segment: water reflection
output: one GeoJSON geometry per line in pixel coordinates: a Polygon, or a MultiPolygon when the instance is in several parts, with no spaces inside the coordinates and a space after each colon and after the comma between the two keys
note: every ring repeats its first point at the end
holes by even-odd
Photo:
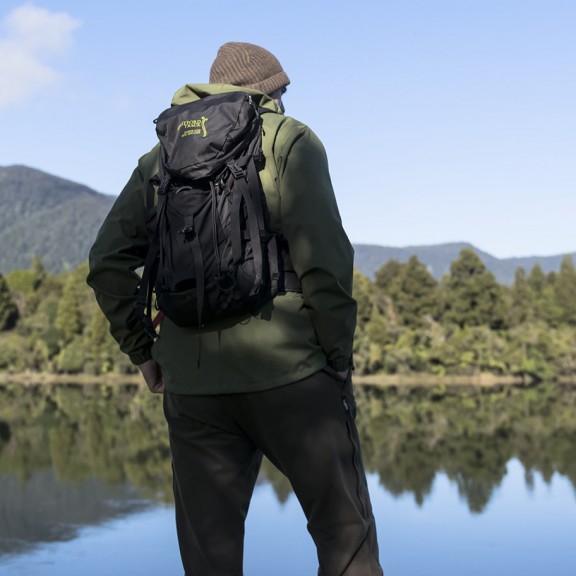
{"type": "MultiPolygon", "coordinates": [[[[5,385],[0,388],[0,555],[21,550],[27,545],[71,538],[78,527],[97,523],[145,507],[148,502],[168,502],[171,498],[171,475],[169,450],[160,399],[135,386],[5,385]]],[[[374,474],[389,494],[396,496],[410,494],[420,506],[426,501],[439,474],[455,484],[472,513],[482,513],[505,476],[509,460],[516,459],[523,467],[526,486],[532,486],[536,472],[547,482],[556,473],[566,477],[576,487],[576,421],[573,416],[576,389],[545,384],[531,389],[377,389],[363,386],[357,390],[359,428],[368,472],[374,474]]],[[[279,502],[285,503],[291,495],[290,483],[268,462],[264,462],[260,482],[270,484],[279,502]]]]}
{"type": "Polygon", "coordinates": [[[32,473],[25,482],[12,475],[0,474],[0,555],[21,553],[27,550],[33,543],[68,541],[76,537],[79,526],[96,526],[113,518],[121,517],[150,507],[150,501],[140,498],[136,491],[130,484],[124,483],[117,485],[103,482],[95,478],[77,483],[61,481],[56,478],[52,470],[48,469],[32,473]]]}
{"type": "Polygon", "coordinates": [[[548,483],[555,472],[568,478],[576,487],[576,422],[573,417],[576,388],[544,384],[528,389],[505,387],[498,389],[436,389],[431,391],[423,389],[359,390],[358,400],[362,416],[359,421],[368,471],[377,472],[382,485],[392,494],[412,493],[420,505],[430,493],[435,476],[441,471],[457,485],[459,493],[467,502],[471,512],[480,513],[485,509],[494,491],[501,483],[506,473],[506,463],[515,457],[524,465],[526,482],[529,487],[535,472],[539,472],[548,483]]]}

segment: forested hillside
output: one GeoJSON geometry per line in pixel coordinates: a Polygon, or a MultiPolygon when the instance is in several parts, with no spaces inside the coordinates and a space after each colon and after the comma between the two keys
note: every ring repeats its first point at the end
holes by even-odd
{"type": "Polygon", "coordinates": [[[0,273],[5,274],[14,269],[24,269],[29,268],[34,257],[39,257],[47,270],[54,273],[73,269],[86,260],[89,248],[104,217],[114,201],[113,197],[98,193],[85,186],[23,166],[0,167],[0,246],[0,273]]]}
{"type": "MultiPolygon", "coordinates": [[[[103,219],[113,202],[114,197],[98,193],[85,186],[23,166],[0,167],[0,202],[3,208],[0,212],[0,273],[5,274],[14,269],[25,269],[29,267],[34,257],[39,257],[47,271],[54,273],[72,270],[86,260],[91,243],[103,219]]],[[[538,263],[544,273],[559,272],[563,255],[499,259],[467,243],[451,243],[429,246],[392,247],[361,244],[355,244],[355,265],[360,272],[373,280],[376,271],[390,259],[406,263],[411,256],[416,256],[437,281],[449,272],[451,263],[463,249],[469,248],[475,251],[485,265],[495,276],[499,283],[511,285],[514,280],[515,271],[520,266],[528,270],[538,263]]]]}
{"type": "MultiPolygon", "coordinates": [[[[405,264],[392,259],[378,270],[373,281],[356,270],[354,295],[358,302],[358,325],[355,342],[355,364],[359,374],[405,374],[466,375],[489,374],[518,377],[529,381],[576,377],[576,270],[571,256],[564,257],[559,272],[544,273],[539,264],[528,270],[518,267],[512,286],[501,285],[473,250],[466,248],[451,264],[449,272],[439,283],[417,257],[411,257],[405,264]]],[[[107,325],[85,281],[87,267],[85,263],[72,272],[55,275],[48,273],[37,258],[29,269],[12,271],[0,279],[0,371],[17,372],[28,370],[58,373],[122,374],[133,371],[127,359],[119,353],[107,330],[107,325]]]]}

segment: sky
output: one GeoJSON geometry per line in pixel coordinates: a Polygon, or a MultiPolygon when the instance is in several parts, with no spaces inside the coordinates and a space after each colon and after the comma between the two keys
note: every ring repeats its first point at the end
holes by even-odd
{"type": "Polygon", "coordinates": [[[0,166],[25,165],[86,185],[99,192],[118,195],[138,161],[156,142],[153,120],[170,104],[172,94],[183,84],[208,82],[210,67],[220,45],[230,40],[259,44],[275,54],[292,81],[284,99],[286,113],[309,125],[324,143],[329,159],[332,180],[346,230],[352,242],[401,247],[466,241],[496,257],[548,255],[576,252],[576,0],[295,0],[251,4],[234,0],[126,0],[87,2],[72,0],[0,0],[0,166]]]}

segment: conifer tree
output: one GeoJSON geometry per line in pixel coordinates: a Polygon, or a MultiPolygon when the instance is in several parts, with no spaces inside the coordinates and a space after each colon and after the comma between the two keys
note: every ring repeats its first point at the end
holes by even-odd
{"type": "Polygon", "coordinates": [[[114,367],[115,361],[119,356],[119,352],[116,343],[110,334],[108,322],[105,316],[98,307],[93,307],[89,322],[86,327],[84,334],[84,341],[87,348],[88,355],[92,361],[92,369],[97,373],[103,373],[110,372],[114,367]]]}
{"type": "Polygon", "coordinates": [[[436,309],[436,292],[437,282],[421,261],[415,256],[411,256],[408,261],[402,268],[399,275],[392,281],[390,295],[401,320],[404,325],[412,327],[420,326],[425,316],[433,313],[436,309]]]}
{"type": "Polygon", "coordinates": [[[33,279],[33,286],[35,291],[37,290],[45,279],[47,275],[46,270],[41,260],[38,256],[34,256],[31,263],[30,269],[33,279]]]}
{"type": "Polygon", "coordinates": [[[546,276],[538,262],[532,268],[529,275],[527,279],[529,285],[533,292],[537,297],[541,295],[547,283],[546,276]]]}
{"type": "Polygon", "coordinates": [[[10,290],[6,281],[2,274],[0,274],[0,331],[8,330],[14,327],[19,317],[18,309],[12,297],[10,290]]]}
{"type": "Polygon", "coordinates": [[[6,275],[6,279],[12,291],[20,293],[29,296],[37,292],[46,278],[47,274],[41,261],[38,257],[34,257],[31,264],[30,268],[26,269],[16,269],[12,270],[6,275]]]}
{"type": "Polygon", "coordinates": [[[511,326],[515,326],[533,320],[535,313],[535,295],[525,271],[523,267],[518,267],[515,272],[515,276],[514,283],[510,290],[510,298],[509,321],[511,326]]]}
{"type": "Polygon", "coordinates": [[[371,286],[370,280],[356,269],[354,269],[353,284],[353,296],[357,303],[357,313],[358,323],[362,325],[369,320],[372,309],[372,304],[370,296],[371,286]]]}
{"type": "Polygon", "coordinates": [[[389,260],[376,271],[375,276],[375,283],[377,287],[389,293],[393,283],[396,282],[402,271],[405,265],[397,260],[392,259],[389,260]]]}
{"type": "Polygon", "coordinates": [[[565,255],[562,260],[560,271],[556,278],[555,287],[555,299],[558,306],[562,312],[562,318],[564,322],[572,325],[576,325],[576,270],[573,259],[571,255],[565,255]]]}
{"type": "Polygon", "coordinates": [[[553,326],[558,326],[562,315],[562,311],[556,300],[556,289],[557,275],[554,271],[546,275],[543,271],[540,264],[536,263],[533,267],[528,277],[528,283],[534,296],[535,301],[534,303],[535,317],[553,326]]]}
{"type": "Polygon", "coordinates": [[[494,276],[486,267],[480,258],[472,249],[466,248],[460,252],[458,259],[452,262],[449,275],[445,280],[442,287],[442,315],[444,321],[453,323],[461,327],[486,325],[497,330],[505,326],[505,306],[502,289],[496,281],[494,276]]]}
{"type": "Polygon", "coordinates": [[[69,274],[64,285],[62,296],[59,302],[55,322],[55,326],[62,332],[65,342],[69,342],[77,335],[82,333],[83,323],[78,294],[78,281],[74,274],[69,274]]]}

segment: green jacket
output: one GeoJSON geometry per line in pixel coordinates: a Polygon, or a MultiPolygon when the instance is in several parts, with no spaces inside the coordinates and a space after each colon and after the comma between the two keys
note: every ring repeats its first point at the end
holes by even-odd
{"type": "MultiPolygon", "coordinates": [[[[263,149],[267,164],[260,174],[270,214],[271,227],[282,233],[288,244],[293,267],[301,281],[302,294],[290,293],[276,296],[267,314],[241,322],[222,322],[206,326],[200,333],[194,329],[178,327],[167,318],[162,319],[158,339],[154,343],[144,333],[141,325],[129,330],[125,325],[133,309],[140,278],[136,271],[143,265],[148,247],[148,239],[145,228],[145,193],[148,181],[158,170],[158,147],[144,155],[105,220],[90,251],[88,284],[94,289],[98,303],[109,320],[111,333],[135,365],[154,357],[161,365],[166,389],[175,393],[210,394],[257,391],[284,385],[305,378],[328,364],[339,372],[352,365],[352,349],[356,318],[356,303],[352,296],[353,250],[342,226],[330,178],[325,150],[316,135],[306,126],[289,117],[278,114],[263,114],[263,149]]],[[[175,94],[171,104],[182,104],[210,94],[240,89],[229,85],[186,85],[175,94]]],[[[260,92],[241,89],[253,95],[258,104],[278,112],[275,102],[260,92]]]]}

